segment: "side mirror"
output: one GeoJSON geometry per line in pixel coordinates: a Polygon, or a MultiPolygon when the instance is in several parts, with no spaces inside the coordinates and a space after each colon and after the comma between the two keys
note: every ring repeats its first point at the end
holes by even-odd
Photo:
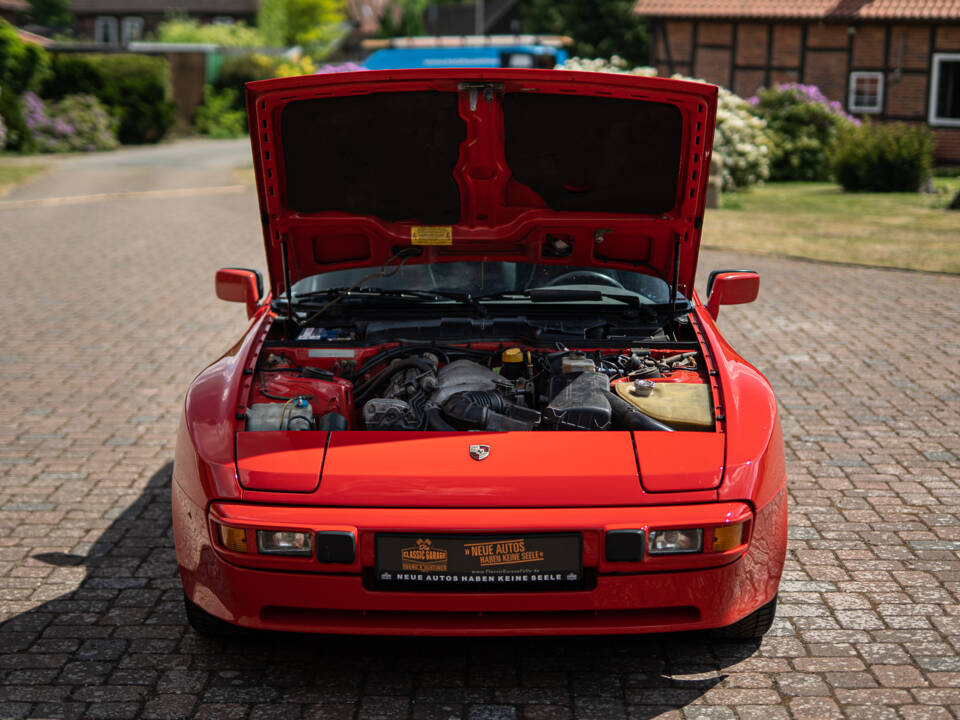
{"type": "Polygon", "coordinates": [[[223,268],[217,271],[215,281],[216,294],[219,299],[231,302],[242,302],[246,304],[248,318],[252,317],[256,312],[263,294],[263,283],[261,274],[255,270],[239,268],[223,268]]]}
{"type": "Polygon", "coordinates": [[[755,271],[747,270],[716,270],[711,273],[708,279],[707,286],[708,299],[707,310],[714,319],[718,317],[720,305],[746,304],[752,302],[757,298],[759,290],[759,275],[755,271]]]}

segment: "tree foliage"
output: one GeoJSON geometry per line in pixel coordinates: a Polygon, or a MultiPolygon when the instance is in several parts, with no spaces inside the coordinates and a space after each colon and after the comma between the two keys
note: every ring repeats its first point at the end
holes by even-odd
{"type": "Polygon", "coordinates": [[[384,38],[421,36],[427,33],[424,17],[425,13],[430,3],[429,0],[397,0],[392,7],[387,9],[380,18],[378,35],[384,38]]]}
{"type": "Polygon", "coordinates": [[[21,97],[25,92],[36,88],[49,71],[49,55],[43,48],[23,41],[13,26],[0,18],[0,115],[6,127],[6,146],[17,151],[29,137],[25,122],[23,105],[21,97]]]}
{"type": "Polygon", "coordinates": [[[30,0],[29,16],[33,22],[46,27],[63,27],[72,25],[73,19],[69,11],[69,0],[30,0]]]}
{"type": "Polygon", "coordinates": [[[346,8],[346,0],[263,0],[258,16],[258,27],[267,45],[276,46],[285,46],[298,45],[305,48],[310,54],[323,55],[328,45],[343,33],[347,17],[346,8]]]}
{"type": "Polygon", "coordinates": [[[287,0],[286,7],[289,33],[294,44],[307,48],[318,49],[325,47],[343,32],[343,26],[347,18],[345,0],[287,0]]]}
{"type": "Polygon", "coordinates": [[[257,19],[257,26],[267,46],[278,47],[287,45],[287,28],[288,20],[286,0],[262,0],[257,19]]]}
{"type": "Polygon", "coordinates": [[[645,24],[633,11],[634,0],[534,0],[521,0],[522,21],[526,32],[572,36],[574,43],[573,54],[581,58],[610,57],[616,55],[634,64],[646,64],[649,60],[649,39],[645,24]]]}

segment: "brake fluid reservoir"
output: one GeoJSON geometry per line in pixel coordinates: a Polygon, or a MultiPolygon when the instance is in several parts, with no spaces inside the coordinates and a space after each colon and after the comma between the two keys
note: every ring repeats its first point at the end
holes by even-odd
{"type": "Polygon", "coordinates": [[[646,414],[670,426],[680,430],[712,429],[714,422],[711,388],[706,384],[652,382],[636,389],[632,382],[621,382],[614,385],[616,393],[646,414]]]}
{"type": "Polygon", "coordinates": [[[561,363],[561,372],[564,374],[578,372],[593,372],[597,370],[594,361],[583,353],[571,352],[562,358],[561,363]]]}

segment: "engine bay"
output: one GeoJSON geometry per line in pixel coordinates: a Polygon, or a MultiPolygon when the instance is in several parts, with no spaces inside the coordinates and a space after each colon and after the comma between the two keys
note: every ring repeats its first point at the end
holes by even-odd
{"type": "Polygon", "coordinates": [[[528,345],[484,342],[452,345],[400,343],[376,347],[324,349],[308,346],[266,347],[248,377],[247,405],[243,408],[241,429],[251,431],[356,430],[389,431],[467,431],[598,430],[713,431],[717,428],[716,389],[705,357],[695,343],[677,343],[678,347],[570,348],[545,349],[528,345]]]}

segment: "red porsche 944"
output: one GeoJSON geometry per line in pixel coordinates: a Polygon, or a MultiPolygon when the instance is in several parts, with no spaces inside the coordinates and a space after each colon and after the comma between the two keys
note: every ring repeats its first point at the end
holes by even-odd
{"type": "Polygon", "coordinates": [[[236,345],[199,375],[188,390],[179,432],[172,490],[176,549],[189,619],[199,632],[222,633],[238,627],[326,633],[481,635],[636,633],[707,629],[729,638],[757,638],[771,626],[786,547],[787,510],[783,443],[774,394],[765,378],[726,344],[715,323],[721,305],[753,301],[760,281],[753,271],[724,270],[711,273],[703,300],[694,289],[716,112],[716,86],[655,78],[543,70],[424,70],[351,73],[263,81],[248,84],[248,108],[269,279],[266,288],[255,270],[222,269],[215,278],[219,298],[245,303],[251,325],[236,345]]]}

